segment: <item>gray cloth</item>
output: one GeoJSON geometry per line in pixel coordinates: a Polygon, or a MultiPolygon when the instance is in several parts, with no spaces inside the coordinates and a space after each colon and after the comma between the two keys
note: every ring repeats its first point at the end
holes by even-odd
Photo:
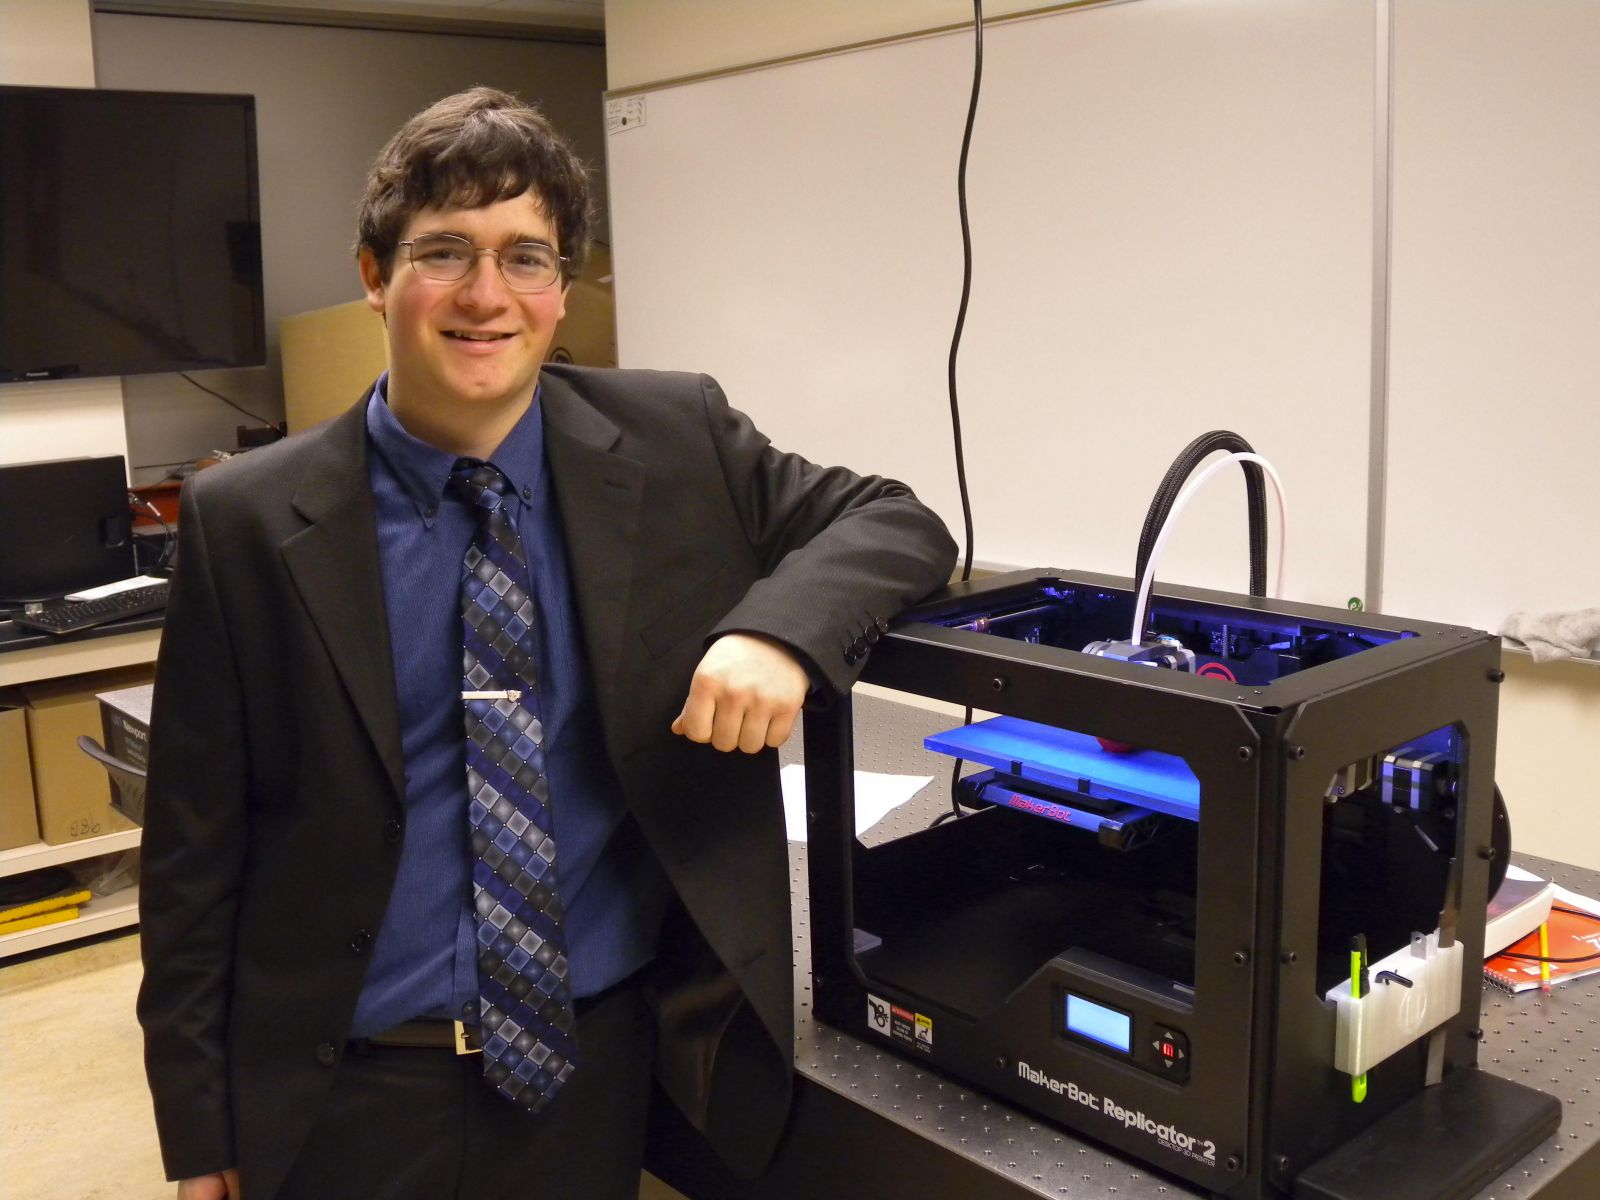
{"type": "Polygon", "coordinates": [[[1600,607],[1572,611],[1540,614],[1518,611],[1508,616],[1500,631],[1501,635],[1523,643],[1531,653],[1536,662],[1547,662],[1565,658],[1586,658],[1600,648],[1600,607]]]}

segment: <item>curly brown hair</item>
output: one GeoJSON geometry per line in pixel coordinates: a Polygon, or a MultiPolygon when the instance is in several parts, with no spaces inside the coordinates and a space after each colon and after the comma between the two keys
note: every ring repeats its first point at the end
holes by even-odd
{"type": "Polygon", "coordinates": [[[591,220],[589,178],[582,162],[537,108],[504,91],[480,85],[440,100],[407,121],[380,151],[369,172],[358,213],[357,251],[370,250],[388,280],[403,229],[416,212],[429,207],[477,208],[533,191],[555,227],[567,282],[580,274],[588,251],[591,220]]]}

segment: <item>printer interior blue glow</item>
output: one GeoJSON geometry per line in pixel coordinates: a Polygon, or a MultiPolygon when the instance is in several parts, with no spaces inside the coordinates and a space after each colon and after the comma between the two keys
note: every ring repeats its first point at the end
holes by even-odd
{"type": "MultiPolygon", "coordinates": [[[[1158,596],[1152,601],[1146,623],[1146,637],[1172,637],[1196,655],[1195,674],[1232,683],[1259,685],[1412,635],[1357,625],[1298,619],[1284,614],[1202,605],[1158,596]]],[[[936,624],[1080,652],[1090,642],[1128,638],[1135,604],[1132,591],[1042,583],[1038,589],[1023,596],[1008,592],[1003,601],[960,611],[936,620],[936,624]]]]}
{"type": "Polygon", "coordinates": [[[1002,716],[928,736],[924,744],[928,749],[996,768],[1020,781],[1043,784],[1065,795],[1124,803],[1192,821],[1198,818],[1200,803],[1198,780],[1181,757],[1146,749],[1133,754],[1108,754],[1094,736],[1012,717],[1002,716]]]}

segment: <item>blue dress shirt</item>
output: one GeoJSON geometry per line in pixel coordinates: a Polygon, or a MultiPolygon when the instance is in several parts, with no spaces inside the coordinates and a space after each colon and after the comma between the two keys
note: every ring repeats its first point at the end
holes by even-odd
{"type": "MultiPolygon", "coordinates": [[[[462,629],[459,608],[461,565],[476,526],[468,505],[444,494],[456,457],[406,433],[386,403],[386,374],[375,384],[366,412],[380,564],[390,633],[405,773],[405,830],[396,879],[357,1006],[350,1036],[369,1036],[416,1017],[471,1017],[477,1001],[476,944],[472,910],[461,686],[462,629]]],[[[554,496],[544,458],[542,417],[537,392],[526,414],[491,457],[516,490],[510,512],[530,560],[528,586],[540,613],[539,696],[559,858],[557,862],[574,996],[592,996],[651,961],[669,892],[664,873],[630,819],[603,744],[554,496]]]]}

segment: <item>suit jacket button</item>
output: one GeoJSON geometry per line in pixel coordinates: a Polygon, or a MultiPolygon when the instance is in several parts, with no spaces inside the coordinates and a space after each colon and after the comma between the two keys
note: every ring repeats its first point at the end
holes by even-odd
{"type": "Polygon", "coordinates": [[[338,1057],[334,1044],[325,1042],[318,1045],[315,1051],[315,1057],[318,1064],[324,1067],[331,1067],[336,1064],[338,1057]]]}
{"type": "Polygon", "coordinates": [[[889,622],[880,616],[875,621],[875,626],[880,634],[889,632],[889,622]]]}
{"type": "Polygon", "coordinates": [[[351,952],[356,955],[362,955],[369,949],[374,936],[367,930],[359,928],[352,936],[349,944],[351,952]]]}
{"type": "Polygon", "coordinates": [[[864,633],[865,640],[870,644],[874,644],[878,642],[882,635],[876,625],[872,625],[867,627],[864,633]]]}
{"type": "Polygon", "coordinates": [[[403,839],[403,824],[398,818],[391,818],[384,823],[383,834],[384,840],[391,845],[398,845],[403,839]]]}
{"type": "Polygon", "coordinates": [[[853,665],[860,659],[861,655],[852,647],[845,648],[843,655],[844,661],[849,665],[853,665]]]}
{"type": "Polygon", "coordinates": [[[852,651],[859,657],[864,656],[868,648],[868,639],[864,636],[858,635],[853,641],[851,645],[852,651]]]}

